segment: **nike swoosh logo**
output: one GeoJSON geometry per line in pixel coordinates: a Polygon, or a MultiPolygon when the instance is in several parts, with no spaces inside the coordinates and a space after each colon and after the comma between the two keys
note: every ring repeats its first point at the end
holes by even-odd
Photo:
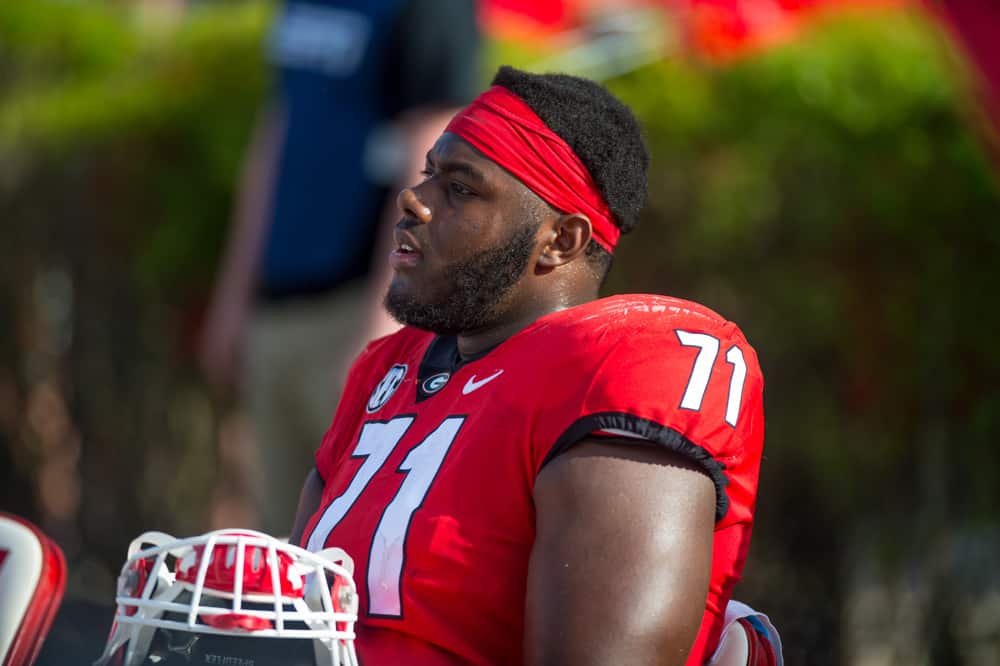
{"type": "Polygon", "coordinates": [[[462,390],[463,395],[467,395],[478,389],[488,383],[502,374],[505,370],[499,370],[493,374],[478,381],[477,382],[474,374],[465,385],[462,390]]]}

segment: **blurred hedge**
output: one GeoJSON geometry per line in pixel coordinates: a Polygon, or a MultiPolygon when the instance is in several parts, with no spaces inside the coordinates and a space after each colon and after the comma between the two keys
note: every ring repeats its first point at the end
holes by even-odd
{"type": "Polygon", "coordinates": [[[244,146],[266,84],[261,41],[271,9],[262,2],[195,5],[184,17],[154,14],[156,9],[124,11],[118,2],[58,3],[47,0],[25,0],[0,6],[0,70],[5,85],[0,90],[0,175],[13,197],[26,181],[64,176],[68,165],[90,173],[71,176],[106,180],[110,199],[102,201],[101,224],[141,237],[132,276],[156,294],[174,297],[205,286],[218,255],[229,214],[231,192],[244,146]]]}
{"type": "Polygon", "coordinates": [[[36,517],[63,545],[71,562],[70,592],[107,590],[107,574],[132,536],[153,525],[187,534],[205,527],[210,499],[219,492],[220,461],[214,432],[216,406],[199,383],[189,356],[200,304],[206,297],[229,219],[233,189],[246,143],[267,84],[262,43],[272,8],[266,2],[195,4],[184,15],[159,14],[154,3],[68,2],[21,0],[0,5],[0,334],[0,506],[36,517]],[[49,515],[39,509],[47,491],[68,511],[79,502],[79,513],[49,515]]]}
{"type": "MultiPolygon", "coordinates": [[[[980,144],[962,70],[936,31],[921,17],[897,12],[831,17],[791,44],[721,68],[674,58],[609,82],[643,119],[653,153],[649,206],[641,226],[621,246],[608,290],[664,292],[704,302],[739,323],[757,348],[765,370],[768,429],[757,534],[743,596],[771,610],[785,633],[790,663],[836,663],[856,552],[891,569],[919,560],[928,542],[956,531],[996,528],[1000,498],[1000,347],[991,339],[1000,327],[995,259],[1000,249],[1000,192],[980,144]]],[[[267,84],[260,48],[270,11],[260,2],[202,5],[167,26],[107,3],[70,4],[23,0],[0,5],[0,206],[5,210],[0,252],[21,271],[0,269],[0,321],[17,323],[24,283],[53,263],[64,266],[77,288],[76,336],[62,367],[84,442],[83,483],[92,495],[110,469],[141,468],[152,461],[187,473],[160,486],[164,470],[102,492],[120,506],[99,511],[84,497],[84,547],[95,549],[117,536],[86,515],[117,516],[119,532],[150,526],[198,528],[213,479],[207,433],[178,425],[198,389],[188,361],[173,345],[209,284],[228,216],[240,154],[267,84]],[[145,407],[141,417],[127,417],[137,400],[145,407]]],[[[3,340],[0,358],[26,391],[32,380],[16,340],[3,340]]],[[[109,562],[121,551],[118,541],[107,548],[109,562]]],[[[23,439],[9,432],[14,451],[23,439]]]]}
{"type": "MultiPolygon", "coordinates": [[[[1000,284],[995,259],[1000,248],[1000,198],[996,182],[966,107],[962,76],[936,34],[914,16],[880,14],[864,19],[831,21],[799,42],[723,69],[706,70],[683,62],[665,63],[612,83],[643,117],[654,153],[649,211],[638,233],[623,245],[611,288],[666,290],[709,303],[740,323],[759,347],[768,374],[771,456],[802,458],[819,491],[838,511],[858,509],[882,492],[879,482],[914,481],[900,465],[932,428],[947,424],[949,439],[980,463],[965,468],[955,497],[970,514],[991,519],[997,498],[998,454],[986,434],[1000,432],[1000,347],[991,344],[1000,316],[987,294],[1000,284]]],[[[904,484],[906,493],[921,493],[915,484],[904,484]]]]}

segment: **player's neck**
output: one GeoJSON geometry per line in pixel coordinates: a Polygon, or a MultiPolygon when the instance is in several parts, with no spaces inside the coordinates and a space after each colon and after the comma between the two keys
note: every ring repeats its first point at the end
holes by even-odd
{"type": "Polygon", "coordinates": [[[547,293],[544,297],[524,300],[522,307],[509,312],[502,322],[491,327],[462,333],[457,336],[458,352],[464,358],[473,357],[496,346],[530,325],[538,319],[548,314],[570,308],[596,299],[598,294],[596,289],[584,289],[580,290],[559,290],[547,293]]]}
{"type": "Polygon", "coordinates": [[[463,359],[474,357],[498,345],[521,330],[525,328],[539,317],[528,318],[506,322],[502,325],[473,332],[460,334],[457,339],[458,350],[460,355],[463,359]]]}

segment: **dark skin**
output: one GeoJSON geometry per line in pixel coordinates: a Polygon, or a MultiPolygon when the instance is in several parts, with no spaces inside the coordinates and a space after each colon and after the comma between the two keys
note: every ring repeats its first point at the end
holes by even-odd
{"type": "Polygon", "coordinates": [[[505,242],[510,235],[512,221],[519,225],[544,217],[536,235],[536,246],[527,270],[507,299],[503,321],[488,329],[463,331],[458,337],[459,350],[462,355],[471,355],[496,345],[543,315],[596,299],[599,285],[585,265],[583,252],[591,236],[590,222],[584,215],[564,215],[556,212],[501,167],[484,157],[457,135],[445,133],[428,154],[423,183],[400,191],[396,201],[404,217],[397,225],[397,241],[412,240],[419,246],[420,261],[417,267],[397,268],[391,287],[432,293],[445,286],[436,279],[449,263],[466,258],[488,247],[505,242]]]}
{"type": "MultiPolygon", "coordinates": [[[[711,566],[716,491],[709,477],[681,456],[646,445],[587,438],[545,466],[536,480],[533,496],[536,509],[536,539],[530,558],[525,611],[525,662],[528,666],[634,664],[683,665],[697,633],[704,611],[711,566]]],[[[433,290],[446,284],[440,277],[450,263],[510,237],[510,224],[540,220],[529,265],[505,299],[495,324],[480,330],[463,331],[458,337],[460,354],[471,355],[498,344],[543,315],[596,299],[600,283],[583,256],[593,230],[586,215],[557,213],[511,175],[456,136],[444,133],[429,153],[425,181],[400,193],[397,201],[404,218],[398,224],[397,242],[415,246],[418,255],[399,262],[391,289],[433,290]]],[[[324,482],[314,470],[305,482],[291,542],[299,543],[308,518],[320,507],[324,482]]]]}

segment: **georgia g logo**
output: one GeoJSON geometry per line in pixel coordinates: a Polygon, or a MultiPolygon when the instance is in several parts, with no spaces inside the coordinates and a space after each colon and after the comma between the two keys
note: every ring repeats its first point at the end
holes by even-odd
{"type": "Polygon", "coordinates": [[[450,377],[450,373],[446,372],[442,372],[434,375],[426,379],[421,386],[423,392],[427,394],[431,394],[435,393],[444,387],[447,383],[450,377]]]}
{"type": "Polygon", "coordinates": [[[368,401],[366,407],[366,411],[370,414],[380,409],[391,397],[401,384],[406,374],[408,367],[406,364],[396,364],[391,367],[385,376],[375,388],[368,401]]]}

